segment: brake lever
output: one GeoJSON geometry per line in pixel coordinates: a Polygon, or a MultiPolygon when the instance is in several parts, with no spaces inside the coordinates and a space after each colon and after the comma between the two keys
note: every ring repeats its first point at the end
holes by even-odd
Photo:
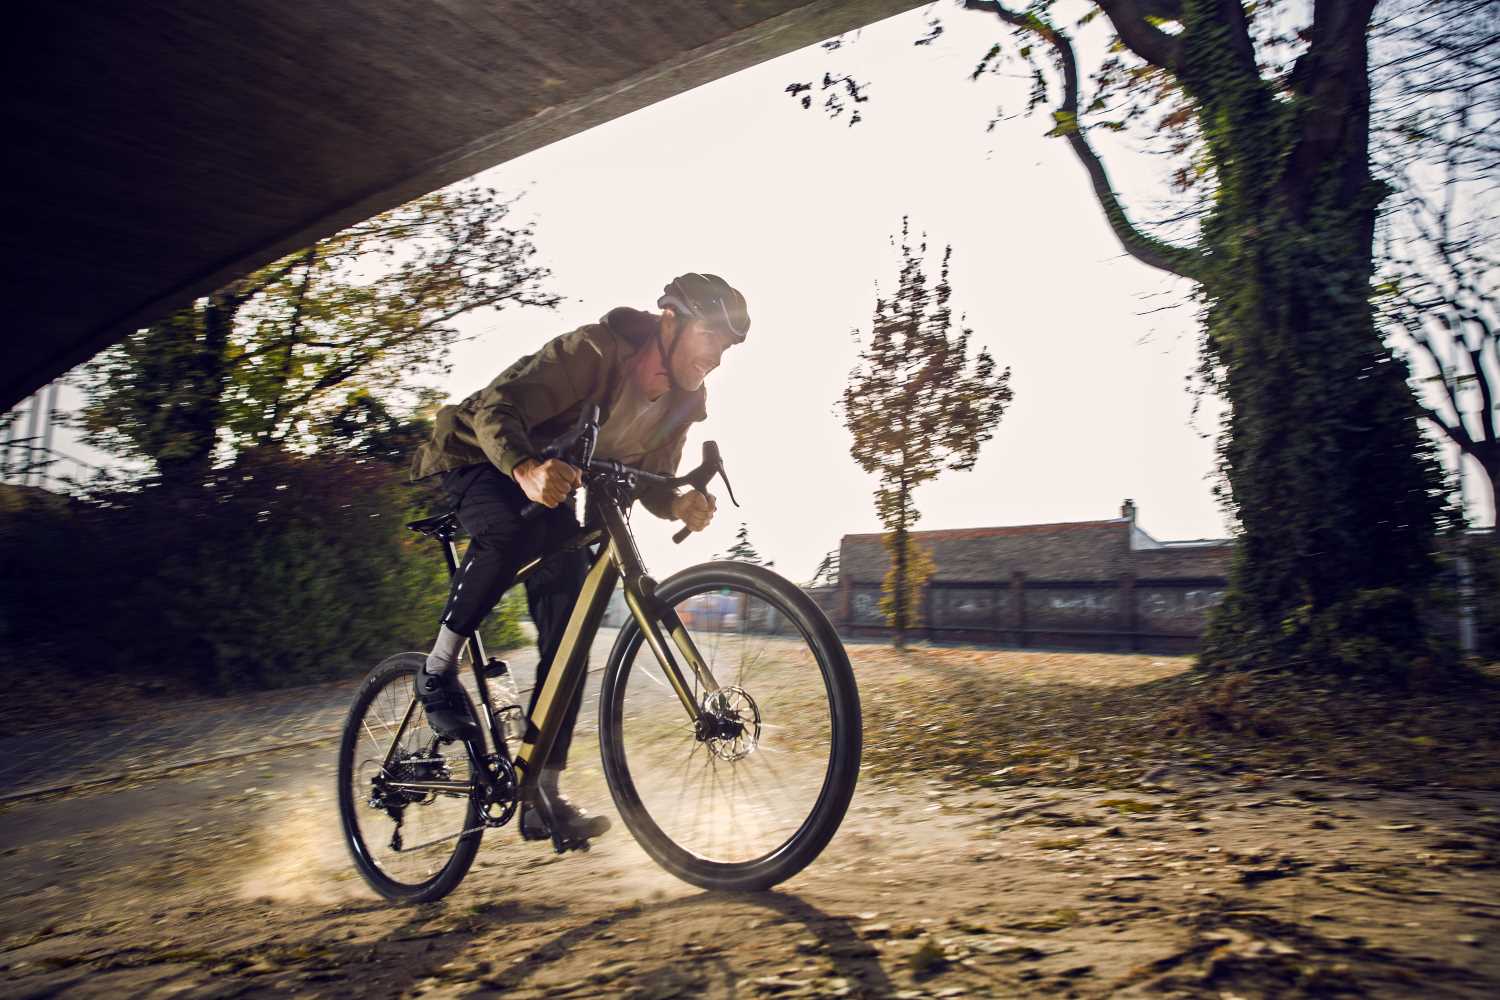
{"type": "Polygon", "coordinates": [[[733,505],[737,508],[741,506],[733,494],[733,490],[722,462],[721,460],[716,471],[719,477],[723,480],[726,490],[733,505]]]}
{"type": "MultiPolygon", "coordinates": [[[[700,492],[705,492],[708,485],[716,474],[722,479],[732,503],[737,508],[741,506],[734,495],[716,442],[706,440],[703,444],[704,459],[696,473],[688,477],[690,484],[700,492]]],[[[680,544],[692,533],[692,529],[685,526],[672,536],[674,543],[680,544]]]]}

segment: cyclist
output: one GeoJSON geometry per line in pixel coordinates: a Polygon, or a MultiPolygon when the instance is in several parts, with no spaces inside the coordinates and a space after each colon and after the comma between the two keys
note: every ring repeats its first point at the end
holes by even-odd
{"type": "MultiPolygon", "coordinates": [[[[706,417],[705,377],[720,364],[725,349],[744,340],[750,323],[744,297],[717,275],[690,273],[673,279],[658,301],[659,315],[621,306],[598,321],[562,335],[508,367],[485,388],[437,412],[432,437],[417,450],[411,473],[413,481],[438,475],[471,542],[452,584],[435,643],[417,679],[416,690],[435,732],[450,737],[474,736],[456,669],[463,645],[511,584],[519,567],[556,547],[579,529],[571,492],[580,484],[580,471],[558,458],[542,458],[540,447],[573,427],[585,406],[600,406],[600,427],[595,456],[667,475],[676,473],[689,425],[706,417]],[[530,502],[547,508],[531,519],[521,517],[530,502]]],[[[555,552],[526,581],[528,605],[538,633],[539,666],[528,713],[534,706],[587,571],[585,552],[555,552]]],[[[559,794],[558,785],[584,691],[581,684],[538,780],[560,834],[569,839],[595,838],[610,827],[606,817],[588,815],[559,794]]],[[[715,499],[696,490],[680,493],[649,485],[637,497],[655,515],[701,532],[715,515],[715,499]]],[[[536,811],[523,803],[522,836],[539,839],[551,833],[536,811]]]]}

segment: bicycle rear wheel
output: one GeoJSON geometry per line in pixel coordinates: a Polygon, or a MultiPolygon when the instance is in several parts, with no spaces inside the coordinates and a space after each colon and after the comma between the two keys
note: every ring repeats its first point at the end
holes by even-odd
{"type": "Polygon", "coordinates": [[[393,655],[372,670],[357,694],[344,727],[338,761],[338,799],[345,840],[360,875],[381,897],[402,902],[430,902],[449,894],[468,872],[483,836],[482,794],[462,742],[440,742],[415,695],[414,678],[425,660],[424,654],[414,652],[393,655]],[[441,782],[451,790],[440,792],[402,787],[410,782],[441,782]]]}
{"type": "Polygon", "coordinates": [[[703,691],[684,663],[695,701],[718,721],[713,732],[703,732],[690,720],[632,617],[621,629],[605,671],[600,694],[600,740],[607,781],[625,824],[654,860],[679,878],[703,888],[758,891],[790,878],[815,859],[836,832],[854,792],[862,748],[862,721],[856,685],[844,648],[829,620],[799,588],[769,570],[751,564],[722,562],[694,566],[659,585],[658,598],[674,609],[721,689],[716,694],[703,691]]]}

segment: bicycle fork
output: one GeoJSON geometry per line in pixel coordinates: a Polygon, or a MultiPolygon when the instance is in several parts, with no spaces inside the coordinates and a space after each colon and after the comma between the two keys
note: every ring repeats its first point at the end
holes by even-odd
{"type": "Polygon", "coordinates": [[[698,726],[704,713],[703,705],[693,696],[693,689],[665,640],[668,635],[705,696],[717,693],[721,688],[687,631],[675,608],[667,605],[656,595],[657,582],[647,574],[617,508],[609,507],[603,512],[613,538],[625,539],[624,546],[616,545],[614,551],[623,578],[624,598],[647,643],[691,721],[698,726]],[[666,637],[661,626],[666,625],[666,637]]]}
{"type": "Polygon", "coordinates": [[[661,623],[701,689],[712,694],[720,688],[674,609],[663,605],[656,595],[656,583],[646,574],[620,510],[612,504],[599,504],[608,540],[586,577],[557,652],[532,712],[532,722],[515,758],[521,791],[530,791],[541,762],[547,760],[562,724],[563,706],[569,703],[584,680],[588,646],[596,633],[616,585],[623,584],[624,599],[690,721],[697,727],[704,713],[661,628],[661,623]]]}

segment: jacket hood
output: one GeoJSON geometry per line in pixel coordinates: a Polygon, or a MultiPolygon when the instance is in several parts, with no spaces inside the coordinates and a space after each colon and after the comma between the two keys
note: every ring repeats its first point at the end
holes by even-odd
{"type": "Polygon", "coordinates": [[[601,318],[601,323],[638,349],[646,344],[656,333],[659,328],[660,319],[659,315],[627,307],[618,307],[611,310],[601,318]]]}

